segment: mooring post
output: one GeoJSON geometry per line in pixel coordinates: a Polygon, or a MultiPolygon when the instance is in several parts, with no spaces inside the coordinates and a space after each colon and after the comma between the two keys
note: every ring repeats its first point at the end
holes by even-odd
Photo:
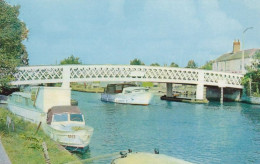
{"type": "Polygon", "coordinates": [[[35,136],[37,134],[42,122],[40,122],[35,133],[35,136]]]}
{"type": "Polygon", "coordinates": [[[224,91],[223,87],[221,87],[221,94],[220,103],[223,104],[224,91]]]}

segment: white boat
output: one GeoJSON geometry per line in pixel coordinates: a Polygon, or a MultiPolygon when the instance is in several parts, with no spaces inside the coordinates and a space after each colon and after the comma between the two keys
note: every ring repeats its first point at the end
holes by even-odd
{"type": "Polygon", "coordinates": [[[161,154],[155,154],[143,152],[132,152],[130,153],[125,153],[120,155],[122,156],[113,160],[112,160],[111,164],[192,164],[192,163],[179,159],[169,156],[161,154]]]}
{"type": "Polygon", "coordinates": [[[138,87],[132,84],[127,84],[123,83],[121,84],[108,84],[106,90],[105,88],[105,92],[101,94],[101,100],[104,101],[118,103],[126,104],[143,105],[147,105],[150,103],[152,96],[152,94],[150,93],[148,88],[142,87],[138,87]]]}
{"type": "Polygon", "coordinates": [[[77,106],[55,106],[48,110],[46,121],[47,123],[42,126],[44,130],[53,140],[57,141],[67,149],[73,151],[85,151],[88,147],[91,137],[93,133],[93,128],[85,125],[85,122],[84,115],[82,114],[77,106]]]}
{"type": "MultiPolygon", "coordinates": [[[[24,119],[37,124],[41,122],[44,132],[48,135],[54,140],[58,142],[62,145],[69,150],[76,151],[83,151],[87,150],[91,137],[93,133],[93,128],[85,125],[85,119],[83,114],[82,114],[77,106],[63,105],[62,106],[63,102],[57,103],[58,106],[54,106],[49,103],[46,103],[46,96],[50,98],[50,93],[52,93],[55,89],[57,93],[61,89],[53,88],[46,88],[42,87],[37,89],[33,90],[37,92],[15,92],[11,94],[8,98],[8,107],[11,112],[23,118],[24,119]],[[51,105],[53,107],[48,107],[51,105]]],[[[57,96],[50,99],[57,99],[57,96]]]]}

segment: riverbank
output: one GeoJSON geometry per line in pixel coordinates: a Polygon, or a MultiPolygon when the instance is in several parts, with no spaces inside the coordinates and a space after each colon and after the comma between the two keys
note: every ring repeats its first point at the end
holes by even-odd
{"type": "Polygon", "coordinates": [[[100,87],[95,88],[87,86],[84,86],[84,84],[78,83],[71,83],[71,89],[74,91],[84,92],[95,93],[102,93],[104,92],[104,88],[100,87]]]}
{"type": "Polygon", "coordinates": [[[10,112],[4,108],[0,108],[0,136],[4,147],[10,159],[13,164],[28,163],[34,163],[45,164],[44,153],[42,149],[42,142],[46,143],[51,164],[52,163],[63,163],[73,161],[79,161],[76,163],[80,163],[79,159],[74,155],[70,153],[56,142],[52,140],[40,129],[37,134],[35,134],[37,127],[37,125],[21,119],[14,115],[10,112]],[[8,115],[13,120],[14,124],[14,131],[10,128],[9,130],[6,125],[6,119],[8,115]]]}

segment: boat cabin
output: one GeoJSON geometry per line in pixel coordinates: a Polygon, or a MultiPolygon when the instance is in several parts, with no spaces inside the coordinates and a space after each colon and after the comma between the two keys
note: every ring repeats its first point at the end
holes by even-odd
{"type": "Polygon", "coordinates": [[[123,83],[119,84],[108,84],[106,90],[105,88],[105,93],[114,94],[118,93],[122,93],[124,88],[131,87],[136,87],[136,86],[135,84],[127,83],[123,83]]]}
{"type": "Polygon", "coordinates": [[[149,92],[149,89],[144,87],[127,87],[129,88],[124,88],[123,93],[122,91],[123,94],[136,93],[142,93],[149,92]]]}
{"type": "Polygon", "coordinates": [[[63,124],[80,124],[85,125],[85,122],[83,114],[82,114],[77,106],[54,106],[48,110],[47,117],[47,124],[52,125],[57,125],[62,123],[63,124]]]}
{"type": "Polygon", "coordinates": [[[29,93],[19,92],[16,92],[12,93],[12,94],[8,96],[8,102],[14,104],[21,106],[23,106],[29,108],[35,108],[34,103],[34,102],[31,98],[31,94],[29,93]]]}

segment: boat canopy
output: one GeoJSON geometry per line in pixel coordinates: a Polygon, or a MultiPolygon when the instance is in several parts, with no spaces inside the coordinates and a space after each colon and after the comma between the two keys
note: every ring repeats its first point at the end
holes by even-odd
{"type": "Polygon", "coordinates": [[[81,114],[80,109],[76,106],[54,106],[48,110],[47,117],[47,124],[50,124],[52,121],[52,116],[55,114],[67,113],[74,114],[81,114]]]}
{"type": "Polygon", "coordinates": [[[129,87],[134,87],[137,85],[130,83],[119,83],[117,84],[108,84],[106,89],[106,93],[111,93],[109,94],[118,93],[122,93],[123,89],[129,87]]]}

